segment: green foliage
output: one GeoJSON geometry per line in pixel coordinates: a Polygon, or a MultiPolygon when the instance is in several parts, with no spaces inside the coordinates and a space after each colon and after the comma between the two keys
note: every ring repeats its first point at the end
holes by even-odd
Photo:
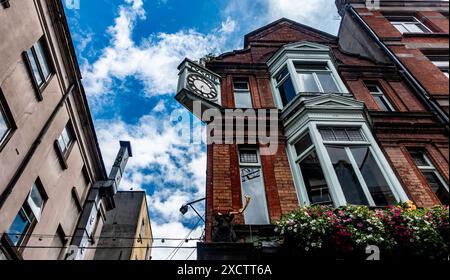
{"type": "Polygon", "coordinates": [[[431,209],[417,209],[411,202],[386,209],[372,210],[365,206],[348,206],[340,208],[334,208],[330,206],[320,206],[304,207],[286,216],[276,224],[276,230],[284,240],[286,244],[304,256],[311,255],[319,256],[327,253],[339,258],[345,258],[349,256],[364,256],[367,246],[378,246],[384,255],[392,257],[399,256],[425,258],[445,258],[448,254],[448,231],[449,214],[448,207],[438,206],[431,209]]]}

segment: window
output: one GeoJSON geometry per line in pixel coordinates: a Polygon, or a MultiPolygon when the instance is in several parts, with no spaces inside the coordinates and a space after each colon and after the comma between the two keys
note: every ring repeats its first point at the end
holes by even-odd
{"type": "Polygon", "coordinates": [[[388,176],[393,176],[388,166],[374,140],[366,135],[364,126],[352,127],[328,127],[316,124],[309,127],[308,131],[303,133],[296,141],[292,142],[288,149],[291,163],[295,168],[294,179],[300,195],[299,200],[309,204],[332,204],[339,206],[350,204],[356,205],[379,206],[395,205],[399,201],[406,201],[407,197],[397,182],[388,176]]]}
{"type": "Polygon", "coordinates": [[[151,260],[151,249],[149,245],[147,245],[145,256],[145,260],[151,260]]]}
{"type": "Polygon", "coordinates": [[[335,77],[335,75],[326,62],[321,63],[301,62],[294,62],[293,65],[290,61],[288,65],[275,75],[274,81],[282,103],[284,107],[297,97],[296,87],[299,93],[313,94],[330,93],[340,93],[341,90],[335,77]],[[292,64],[292,72],[288,71],[292,64]],[[293,78],[290,73],[296,74],[293,78]]]}
{"type": "Polygon", "coordinates": [[[395,111],[394,107],[393,106],[377,83],[369,82],[365,82],[366,86],[368,89],[381,110],[390,112],[395,111]]]}
{"type": "Polygon", "coordinates": [[[58,141],[58,145],[62,154],[66,155],[74,139],[73,138],[72,130],[71,129],[70,124],[67,124],[58,138],[57,143],[58,141]]]}
{"type": "Polygon", "coordinates": [[[431,30],[424,25],[424,24],[414,17],[412,16],[387,16],[387,18],[395,28],[403,34],[404,33],[431,33],[431,30]]]}
{"type": "Polygon", "coordinates": [[[332,72],[326,64],[310,64],[297,63],[295,66],[298,75],[300,87],[300,92],[317,93],[335,93],[339,92],[339,90],[334,79],[332,72]]]}
{"type": "Polygon", "coordinates": [[[309,200],[311,205],[319,204],[323,205],[328,204],[332,204],[332,199],[330,195],[329,190],[321,165],[309,134],[309,133],[301,138],[295,145],[295,148],[297,155],[296,161],[300,171],[309,200]]]}
{"type": "Polygon", "coordinates": [[[0,144],[1,144],[8,134],[10,132],[11,126],[9,122],[4,109],[3,108],[2,103],[0,103],[0,144]]]}
{"type": "Polygon", "coordinates": [[[40,185],[39,181],[34,183],[27,198],[13,222],[10,227],[8,231],[8,235],[11,240],[15,246],[19,246],[27,236],[26,236],[31,227],[32,228],[35,223],[39,222],[41,216],[45,201],[47,198],[40,185]]]}
{"type": "Polygon", "coordinates": [[[234,91],[235,107],[238,108],[251,108],[253,107],[251,94],[249,83],[250,82],[246,79],[238,78],[239,79],[234,79],[233,84],[234,91]]]}
{"type": "Polygon", "coordinates": [[[14,122],[10,111],[6,104],[6,101],[1,90],[0,91],[0,151],[8,136],[12,133],[10,132],[16,128],[16,127],[14,122]]]}
{"type": "Polygon", "coordinates": [[[44,36],[28,50],[25,53],[26,60],[29,66],[32,76],[35,87],[40,93],[41,88],[45,85],[50,77],[52,72],[49,61],[48,54],[44,36]]]}
{"type": "Polygon", "coordinates": [[[143,239],[145,235],[145,221],[146,220],[142,219],[141,224],[139,236],[139,242],[142,243],[143,243],[143,239]]]}
{"type": "Polygon", "coordinates": [[[289,72],[287,67],[285,67],[276,77],[275,79],[277,84],[277,88],[280,95],[281,101],[282,99],[283,106],[285,106],[289,103],[295,98],[296,94],[291,77],[290,76],[289,72]]]}
{"type": "Polygon", "coordinates": [[[320,128],[319,131],[321,135],[336,175],[339,181],[347,203],[358,205],[383,206],[392,205],[396,203],[395,197],[375,157],[369,142],[364,145],[358,143],[366,141],[363,132],[357,128],[320,128]]]}
{"type": "Polygon", "coordinates": [[[422,173],[424,177],[428,183],[430,187],[439,199],[443,205],[449,205],[449,188],[447,184],[428,157],[424,151],[418,150],[411,150],[410,153],[412,158],[416,165],[422,173]]]}
{"type": "Polygon", "coordinates": [[[426,55],[429,60],[437,67],[441,70],[446,77],[449,78],[449,58],[448,54],[444,55],[440,54],[429,54],[431,55],[426,55]]]}
{"type": "Polygon", "coordinates": [[[243,204],[245,204],[245,196],[250,196],[251,200],[249,205],[244,214],[245,224],[262,225],[270,223],[269,218],[264,183],[262,173],[262,169],[258,149],[254,148],[241,148],[239,151],[240,166],[242,197],[243,204]]]}
{"type": "Polygon", "coordinates": [[[351,142],[366,141],[364,136],[360,128],[343,128],[338,127],[334,128],[321,128],[319,129],[320,133],[321,134],[324,141],[346,141],[351,142]]]}

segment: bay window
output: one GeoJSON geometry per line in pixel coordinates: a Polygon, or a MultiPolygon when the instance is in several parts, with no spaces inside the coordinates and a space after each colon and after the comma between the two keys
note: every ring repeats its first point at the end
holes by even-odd
{"type": "Polygon", "coordinates": [[[403,200],[397,193],[395,183],[390,182],[386,168],[381,161],[383,156],[381,152],[375,148],[376,142],[366,134],[371,132],[364,129],[365,124],[361,125],[344,127],[325,124],[311,124],[307,132],[292,142],[288,150],[291,154],[295,154],[296,176],[300,188],[299,193],[308,197],[302,201],[307,204],[332,204],[339,206],[350,204],[354,205],[383,206],[393,205],[403,200]]]}
{"type": "Polygon", "coordinates": [[[309,200],[311,204],[332,204],[332,201],[324,174],[314,146],[310,137],[309,133],[308,133],[300,139],[295,145],[295,149],[297,156],[296,161],[300,171],[309,200]]]}
{"type": "Polygon", "coordinates": [[[282,109],[286,107],[295,100],[303,99],[297,96],[308,98],[316,96],[328,94],[337,94],[347,96],[351,96],[341,79],[334,65],[330,47],[308,42],[300,42],[286,45],[268,61],[269,70],[272,76],[272,86],[275,100],[278,108],[282,109]]]}
{"type": "Polygon", "coordinates": [[[249,205],[244,214],[244,219],[246,224],[255,225],[264,225],[270,223],[268,212],[267,202],[260,158],[259,151],[257,148],[239,148],[239,157],[241,181],[242,197],[242,201],[245,206],[246,201],[245,196],[250,196],[251,200],[249,205]]]}
{"type": "Polygon", "coordinates": [[[298,75],[300,88],[300,93],[335,93],[339,92],[339,90],[334,79],[333,74],[329,67],[325,64],[298,63],[295,63],[295,67],[298,75]]]}
{"type": "Polygon", "coordinates": [[[276,77],[275,79],[277,84],[277,88],[284,107],[285,106],[289,103],[295,98],[296,94],[296,92],[294,88],[293,83],[291,78],[287,67],[285,67],[276,77]]]}

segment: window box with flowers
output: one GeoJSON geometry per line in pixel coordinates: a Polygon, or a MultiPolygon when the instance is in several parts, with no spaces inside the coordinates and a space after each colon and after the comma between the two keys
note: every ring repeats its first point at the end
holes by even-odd
{"type": "Polygon", "coordinates": [[[431,209],[419,209],[409,202],[398,206],[374,210],[366,206],[347,206],[339,208],[334,208],[330,206],[314,206],[301,208],[285,217],[276,224],[276,230],[283,240],[283,245],[289,257],[295,259],[309,258],[313,257],[332,259],[367,259],[366,247],[371,246],[377,246],[380,250],[380,258],[385,260],[397,258],[416,259],[433,259],[442,260],[448,258],[449,214],[448,206],[437,206],[431,209]]]}

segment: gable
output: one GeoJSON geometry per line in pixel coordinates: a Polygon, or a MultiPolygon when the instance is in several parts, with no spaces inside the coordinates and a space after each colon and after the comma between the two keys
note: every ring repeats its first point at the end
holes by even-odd
{"type": "Polygon", "coordinates": [[[265,42],[265,41],[286,43],[287,42],[305,41],[320,42],[326,43],[327,42],[336,42],[337,38],[335,36],[313,28],[296,22],[285,18],[281,19],[263,27],[254,31],[250,33],[245,36],[245,40],[244,47],[247,48],[251,42],[265,42]]]}

